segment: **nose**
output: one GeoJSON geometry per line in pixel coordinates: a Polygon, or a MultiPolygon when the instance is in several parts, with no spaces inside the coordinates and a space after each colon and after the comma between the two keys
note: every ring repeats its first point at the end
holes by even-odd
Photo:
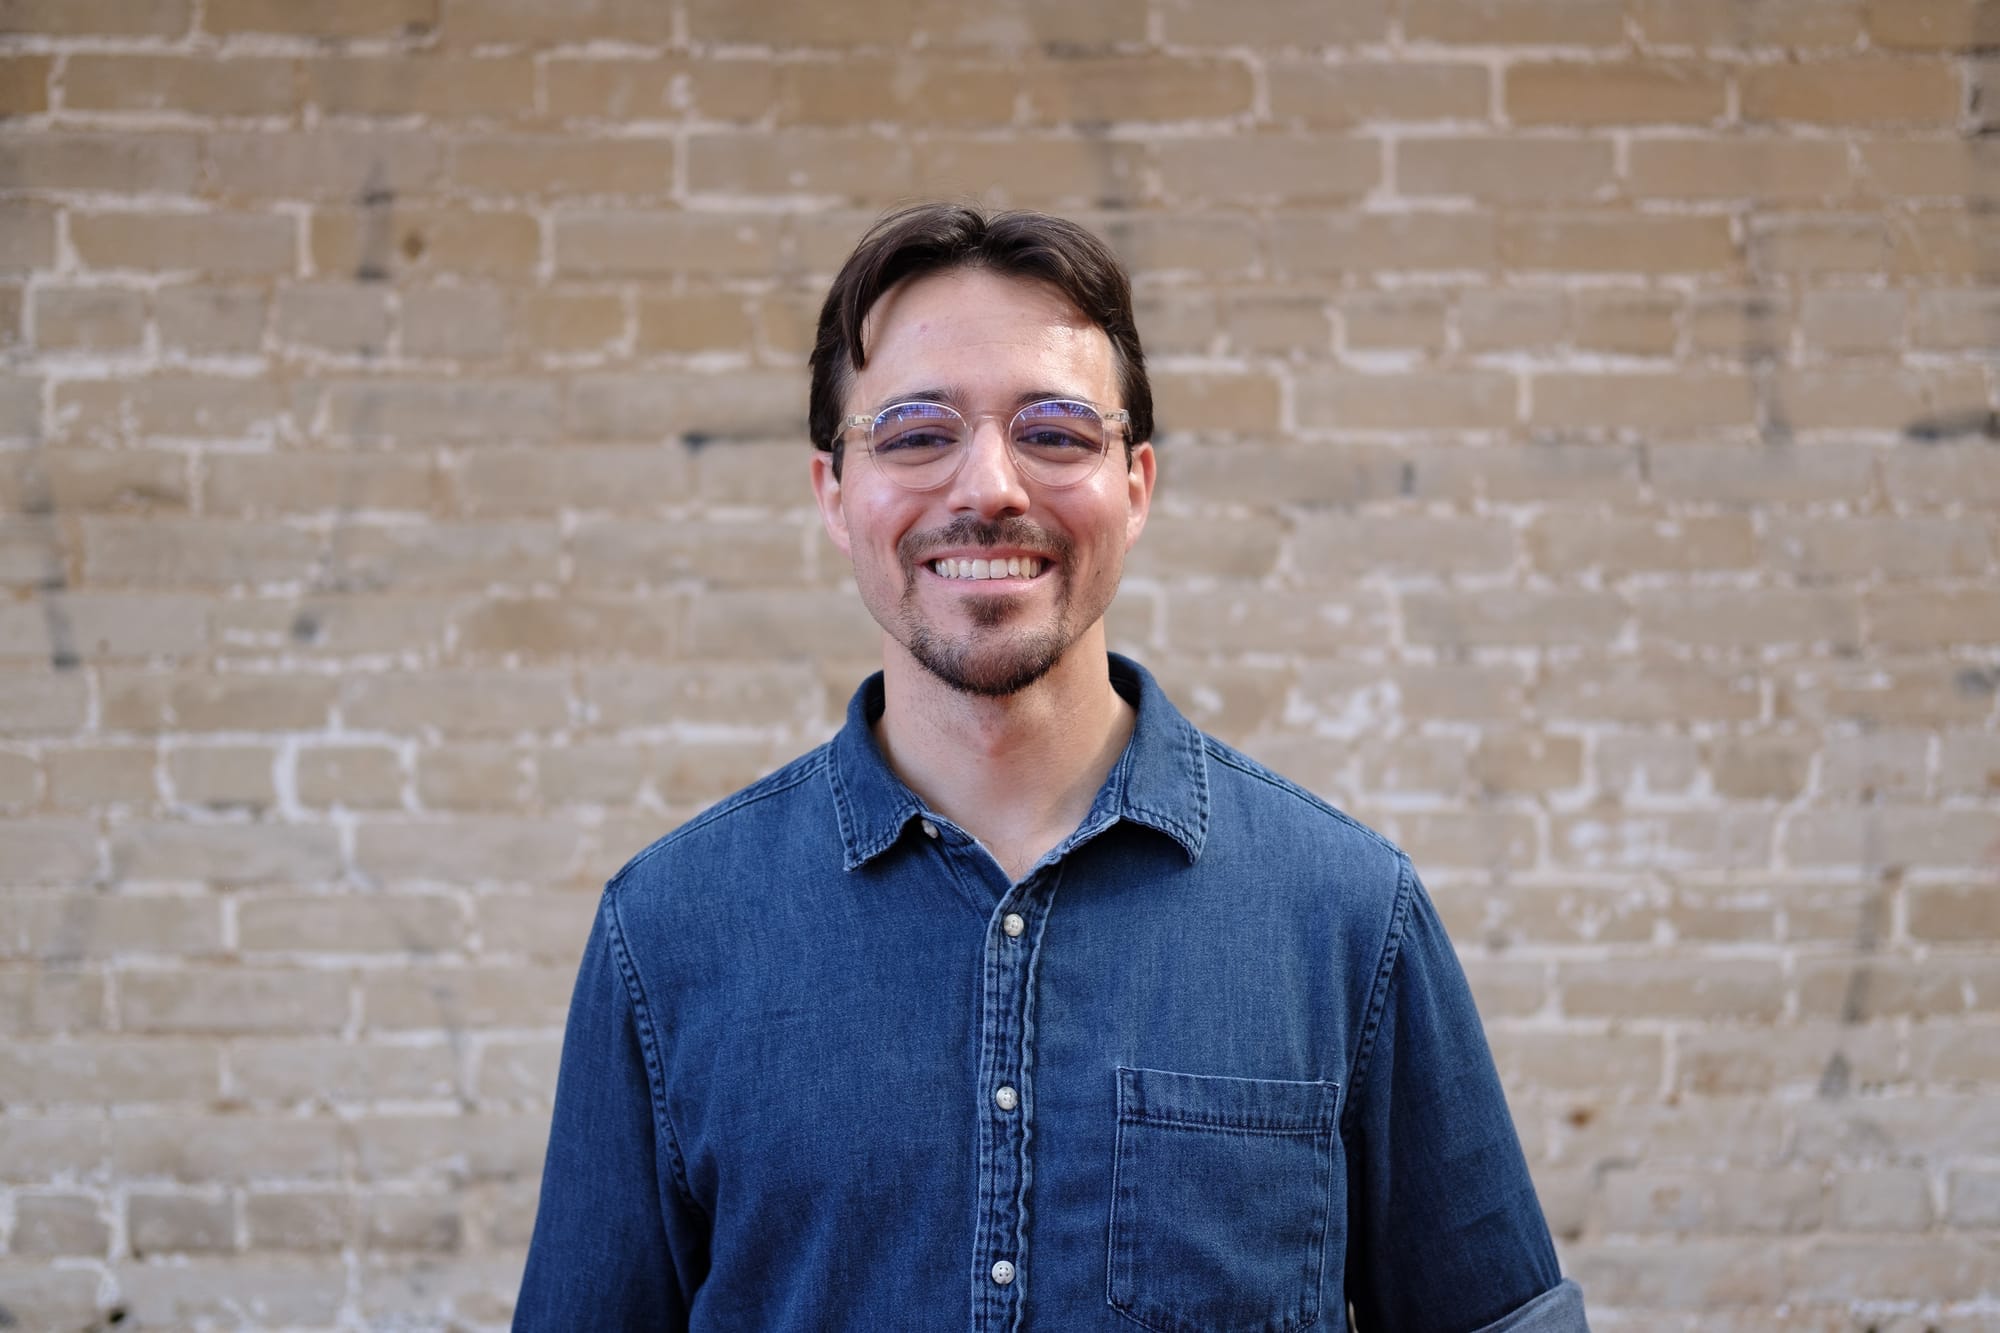
{"type": "Polygon", "coordinates": [[[1005,424],[988,417],[973,424],[972,432],[965,445],[966,456],[949,487],[949,501],[954,512],[971,512],[986,518],[1024,513],[1029,505],[1029,496],[1008,442],[1005,424]]]}

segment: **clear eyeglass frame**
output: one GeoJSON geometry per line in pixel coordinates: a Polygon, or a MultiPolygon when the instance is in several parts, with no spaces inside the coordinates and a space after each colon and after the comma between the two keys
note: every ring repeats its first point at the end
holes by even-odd
{"type": "Polygon", "coordinates": [[[1050,398],[1028,403],[1011,414],[996,412],[967,415],[948,404],[929,399],[904,400],[889,404],[875,414],[856,414],[841,420],[841,434],[863,430],[865,448],[880,470],[901,489],[927,492],[944,486],[957,476],[970,452],[968,445],[981,421],[1007,419],[1005,439],[1017,471],[1045,489],[1066,489],[1093,478],[1114,446],[1114,429],[1130,433],[1129,410],[1106,411],[1082,399],[1050,398]],[[1035,456],[1021,441],[1021,420],[1039,412],[1043,419],[1096,422],[1101,446],[1085,465],[1055,464],[1035,456]],[[881,425],[899,412],[921,407],[932,424],[958,423],[956,447],[916,463],[884,455],[876,446],[881,425]]]}

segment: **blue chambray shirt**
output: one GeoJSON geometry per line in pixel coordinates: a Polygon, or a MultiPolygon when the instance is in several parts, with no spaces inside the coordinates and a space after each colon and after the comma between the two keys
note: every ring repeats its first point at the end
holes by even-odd
{"type": "Polygon", "coordinates": [[[1112,656],[1112,682],[1138,710],[1134,735],[1078,829],[1014,884],[974,839],[922,803],[887,767],[870,733],[884,703],[880,675],[862,685],[836,738],[706,812],[639,854],[610,881],[588,942],[568,1021],[541,1200],[514,1325],[517,1330],[1131,1330],[1276,1333],[1355,1322],[1363,1330],[1584,1329],[1581,1297],[1558,1263],[1460,966],[1408,858],[1389,842],[1190,725],[1137,664],[1112,656]]]}

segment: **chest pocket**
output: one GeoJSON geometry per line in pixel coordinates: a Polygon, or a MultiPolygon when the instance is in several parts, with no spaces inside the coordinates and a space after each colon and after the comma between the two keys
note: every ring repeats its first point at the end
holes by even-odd
{"type": "Polygon", "coordinates": [[[1119,1067],[1108,1281],[1108,1302],[1123,1315],[1162,1333],[1289,1333],[1312,1326],[1319,1317],[1324,1264],[1334,1220],[1331,1201],[1338,1086],[1332,1083],[1231,1078],[1119,1067]]]}

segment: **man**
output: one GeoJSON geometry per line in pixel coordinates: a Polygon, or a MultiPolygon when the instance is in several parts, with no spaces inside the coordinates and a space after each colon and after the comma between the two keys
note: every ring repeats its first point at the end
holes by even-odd
{"type": "Polygon", "coordinates": [[[811,366],[812,484],[826,528],[883,633],[883,672],[862,684],[835,739],[686,824],[631,861],[607,886],[571,1008],[539,1212],[516,1329],[1296,1330],[1354,1319],[1362,1330],[1582,1329],[1581,1298],[1558,1265],[1462,974],[1408,859],[1390,843],[1190,726],[1137,664],[1107,654],[1104,616],[1154,493],[1151,398],[1125,276],[1101,242],[1061,219],[926,205],[886,218],[859,243],[826,298],[811,366]]]}

